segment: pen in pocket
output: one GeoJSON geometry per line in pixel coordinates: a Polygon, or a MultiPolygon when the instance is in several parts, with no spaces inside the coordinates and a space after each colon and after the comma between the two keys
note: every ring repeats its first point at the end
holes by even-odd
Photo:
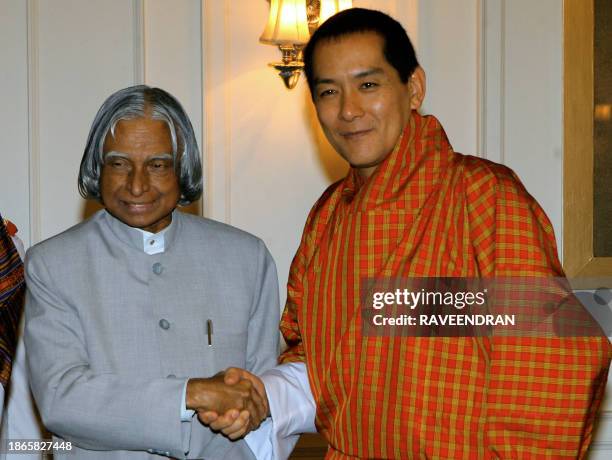
{"type": "Polygon", "coordinates": [[[212,346],[213,325],[213,324],[211,319],[208,319],[206,324],[208,341],[208,345],[209,347],[212,346]]]}

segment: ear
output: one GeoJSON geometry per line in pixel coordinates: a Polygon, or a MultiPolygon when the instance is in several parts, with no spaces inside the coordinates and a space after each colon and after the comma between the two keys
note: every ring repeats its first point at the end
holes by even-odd
{"type": "Polygon", "coordinates": [[[426,78],[424,70],[419,66],[418,66],[413,73],[408,82],[409,86],[410,96],[410,106],[412,110],[418,110],[421,106],[425,96],[426,90],[426,78]]]}

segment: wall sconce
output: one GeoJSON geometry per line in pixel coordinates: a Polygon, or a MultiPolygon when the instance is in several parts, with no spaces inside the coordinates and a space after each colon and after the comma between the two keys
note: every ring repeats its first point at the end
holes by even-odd
{"type": "Polygon", "coordinates": [[[265,29],[260,38],[260,42],[278,46],[282,54],[282,61],[268,64],[277,70],[285,85],[289,89],[293,89],[297,84],[301,70],[304,65],[302,57],[302,50],[310,37],[311,33],[324,21],[339,11],[352,7],[352,0],[271,0],[268,22],[265,29]]]}

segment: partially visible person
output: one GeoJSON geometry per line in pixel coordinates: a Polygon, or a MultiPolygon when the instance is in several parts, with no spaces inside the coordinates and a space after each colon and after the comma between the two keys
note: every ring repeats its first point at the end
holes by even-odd
{"type": "MultiPolygon", "coordinates": [[[[0,415],[0,439],[9,440],[30,439],[34,440],[45,439],[47,435],[43,427],[31,393],[27,374],[25,352],[23,337],[24,318],[22,314],[19,324],[17,344],[12,365],[10,383],[4,398],[4,411],[0,415]]],[[[4,222],[22,262],[25,256],[24,242],[19,238],[17,227],[6,219],[4,222]]],[[[25,454],[14,452],[0,451],[0,460],[15,460],[41,457],[40,453],[25,454]]]]}
{"type": "MultiPolygon", "coordinates": [[[[588,336],[540,336],[404,337],[399,334],[365,334],[360,299],[368,280],[426,278],[494,278],[521,277],[533,280],[564,276],[557,254],[553,227],[540,206],[508,167],[454,151],[439,120],[417,113],[425,96],[425,77],[406,32],[397,21],[378,11],[356,8],[341,12],[321,25],[314,33],[304,51],[305,71],[318,118],[330,144],[352,166],[346,177],[328,188],[312,207],[289,276],[287,301],[280,328],[289,347],[281,356],[282,365],[262,375],[271,409],[273,432],[269,443],[277,459],[289,456],[295,433],[316,429],[329,441],[328,460],[433,458],[438,459],[496,458],[501,459],[584,458],[592,438],[594,423],[603,398],[611,357],[611,345],[598,327],[588,336]]],[[[238,428],[223,415],[207,414],[212,425],[228,434],[238,428]]],[[[228,371],[226,382],[247,378],[261,386],[260,380],[245,371],[228,371]]],[[[249,440],[266,435],[265,428],[249,433],[249,440]]],[[[261,451],[261,459],[272,454],[261,451]]]]}
{"type": "Polygon", "coordinates": [[[202,191],[200,156],[193,129],[185,111],[174,97],[159,88],[136,86],[117,91],[103,103],[92,124],[79,171],[79,190],[85,198],[98,200],[105,208],[72,228],[29,249],[26,258],[27,295],[25,340],[32,388],[45,426],[59,439],[72,442],[72,452],[59,451],[57,456],[88,459],[205,458],[254,459],[244,440],[233,442],[203,425],[195,418],[207,409],[242,417],[250,429],[256,428],[269,410],[251,383],[228,387],[219,372],[229,366],[240,366],[258,374],[276,364],[279,312],[277,275],[273,259],[260,239],[230,226],[180,212],[176,207],[197,201],[202,191]]]}
{"type": "Polygon", "coordinates": [[[19,327],[19,322],[21,315],[25,290],[23,266],[19,253],[12,238],[16,235],[16,227],[0,215],[0,420],[4,411],[5,394],[8,390],[18,337],[19,327]]]}

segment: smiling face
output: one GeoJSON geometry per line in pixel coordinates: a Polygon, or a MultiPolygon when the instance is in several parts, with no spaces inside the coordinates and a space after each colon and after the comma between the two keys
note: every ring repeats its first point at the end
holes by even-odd
{"type": "Polygon", "coordinates": [[[368,178],[393,149],[410,118],[411,110],[420,107],[424,94],[424,74],[419,67],[407,83],[402,82],[396,69],[388,63],[383,52],[384,38],[373,32],[351,34],[318,43],[313,54],[313,98],[319,120],[328,139],[337,152],[363,175],[368,178]]]}
{"type": "Polygon", "coordinates": [[[116,124],[114,136],[109,132],[106,137],[103,148],[104,162],[100,181],[101,199],[108,212],[127,225],[153,233],[159,232],[170,224],[172,217],[172,212],[176,207],[180,197],[180,188],[173,161],[172,150],[172,143],[168,126],[164,121],[147,118],[138,118],[127,120],[121,120],[116,124]]]}

